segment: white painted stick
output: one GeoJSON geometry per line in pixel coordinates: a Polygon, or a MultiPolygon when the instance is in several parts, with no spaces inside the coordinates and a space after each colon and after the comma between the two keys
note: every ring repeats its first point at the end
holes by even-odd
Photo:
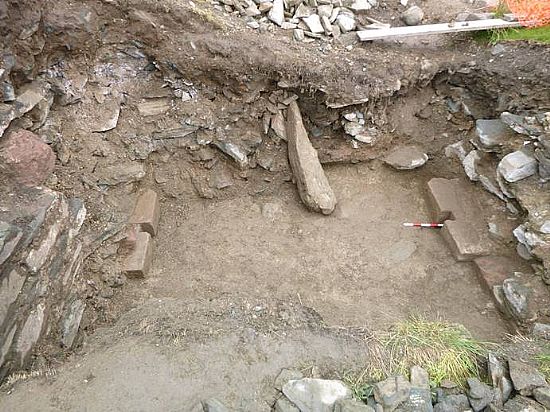
{"type": "Polygon", "coordinates": [[[365,41],[390,38],[391,37],[406,37],[426,35],[484,30],[504,28],[513,28],[520,27],[520,22],[510,22],[500,19],[486,19],[473,21],[433,24],[414,26],[397,27],[373,30],[356,31],[360,41],[365,41]]]}

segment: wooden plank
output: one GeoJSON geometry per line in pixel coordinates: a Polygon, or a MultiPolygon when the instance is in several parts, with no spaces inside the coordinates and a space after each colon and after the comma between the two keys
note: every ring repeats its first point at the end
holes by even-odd
{"type": "Polygon", "coordinates": [[[357,31],[357,35],[361,41],[366,41],[391,38],[392,37],[406,37],[439,34],[462,32],[484,30],[521,27],[518,22],[511,22],[500,19],[483,20],[460,22],[433,24],[414,26],[396,27],[392,28],[357,31]]]}

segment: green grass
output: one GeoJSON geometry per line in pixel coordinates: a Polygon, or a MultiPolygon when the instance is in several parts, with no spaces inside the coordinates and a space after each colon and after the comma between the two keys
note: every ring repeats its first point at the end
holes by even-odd
{"type": "Polygon", "coordinates": [[[546,352],[546,351],[534,357],[537,362],[539,371],[545,376],[546,380],[550,382],[550,353],[550,352],[546,352]]]}
{"type": "Polygon", "coordinates": [[[550,25],[534,28],[502,29],[489,31],[482,31],[474,33],[474,38],[479,41],[494,44],[504,41],[526,41],[550,44],[550,25]]]}
{"type": "Polygon", "coordinates": [[[417,365],[425,368],[428,372],[432,386],[438,386],[443,380],[448,379],[463,387],[466,385],[466,379],[470,377],[480,377],[479,361],[486,355],[489,348],[495,345],[476,340],[471,335],[462,325],[440,321],[431,321],[419,316],[413,316],[406,320],[398,323],[387,333],[379,337],[371,343],[370,362],[360,373],[345,373],[343,379],[350,387],[358,399],[366,399],[372,390],[371,383],[379,381],[389,376],[400,374],[408,376],[411,367],[417,365]]]}

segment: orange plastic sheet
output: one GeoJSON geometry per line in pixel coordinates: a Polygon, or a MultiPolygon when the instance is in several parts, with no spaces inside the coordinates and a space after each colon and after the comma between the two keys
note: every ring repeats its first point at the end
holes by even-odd
{"type": "Polygon", "coordinates": [[[550,0],[506,0],[506,3],[511,12],[517,17],[522,26],[529,27],[538,27],[550,24],[550,0]]]}

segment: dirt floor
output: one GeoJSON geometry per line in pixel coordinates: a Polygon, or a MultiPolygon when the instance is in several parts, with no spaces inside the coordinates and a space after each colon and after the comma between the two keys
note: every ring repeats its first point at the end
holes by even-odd
{"type": "MultiPolygon", "coordinates": [[[[401,226],[405,222],[431,220],[426,184],[432,177],[466,178],[459,163],[443,155],[445,146],[473,135],[473,120],[449,115],[445,99],[456,85],[468,86],[480,112],[493,113],[499,104],[531,109],[547,98],[541,86],[550,76],[544,69],[550,53],[536,46],[510,45],[500,61],[491,57],[490,46],[478,44],[462,36],[395,43],[325,49],[326,44],[295,44],[287,34],[250,32],[239,18],[214,14],[205,24],[195,9],[180,2],[85,1],[103,25],[95,35],[101,38],[101,48],[63,58],[51,53],[46,59],[74,76],[88,77],[88,86],[78,105],[54,106],[42,131],[57,152],[58,160],[50,187],[84,199],[90,214],[84,229],[91,239],[110,227],[123,225],[141,188],[154,188],[161,196],[161,217],[151,274],[144,280],[127,279],[122,287],[110,287],[119,267],[116,243],[111,239],[91,254],[82,271],[88,290],[88,306],[81,328],[80,346],[73,354],[60,354],[55,344],[45,343],[32,369],[50,375],[24,380],[0,393],[0,411],[71,411],[136,410],[192,411],[205,398],[217,396],[235,411],[268,411],[276,398],[272,382],[282,367],[296,367],[309,376],[337,377],[368,362],[370,335],[414,313],[464,324],[478,338],[498,342],[510,329],[480,286],[472,263],[456,262],[437,229],[418,230],[401,226]],[[288,93],[298,93],[308,129],[320,132],[314,140],[338,203],[336,211],[328,217],[306,211],[292,182],[284,141],[262,135],[262,116],[280,80],[288,82],[288,93]],[[264,137],[260,147],[274,166],[243,169],[217,150],[181,138],[152,147],[153,133],[184,124],[199,125],[205,140],[226,132],[248,142],[253,134],[264,137]],[[367,96],[372,99],[363,106],[380,132],[377,145],[355,149],[326,118],[345,110],[328,111],[325,102],[346,102],[367,96]],[[426,166],[416,171],[394,171],[379,159],[389,147],[414,142],[431,157],[426,166]],[[140,163],[146,175],[140,182],[104,183],[116,172],[126,171],[140,163]],[[169,108],[159,116],[142,116],[138,105],[149,100],[169,100],[169,108]],[[106,132],[92,132],[89,127],[112,115],[111,104],[121,109],[116,129],[106,132]],[[191,86],[198,96],[188,103],[172,97],[175,89],[191,86]],[[519,65],[526,66],[522,90],[513,87],[519,65]],[[218,19],[227,29],[215,29],[218,19]],[[144,54],[135,53],[135,43],[144,54]]],[[[446,21],[462,10],[479,10],[479,2],[435,1],[421,1],[429,22],[446,21]]],[[[505,205],[473,183],[469,194],[485,219],[507,220],[505,205]]],[[[381,7],[375,17],[388,20],[403,8],[397,2],[381,7]]],[[[502,251],[521,263],[512,245],[501,245],[502,251]]]]}

